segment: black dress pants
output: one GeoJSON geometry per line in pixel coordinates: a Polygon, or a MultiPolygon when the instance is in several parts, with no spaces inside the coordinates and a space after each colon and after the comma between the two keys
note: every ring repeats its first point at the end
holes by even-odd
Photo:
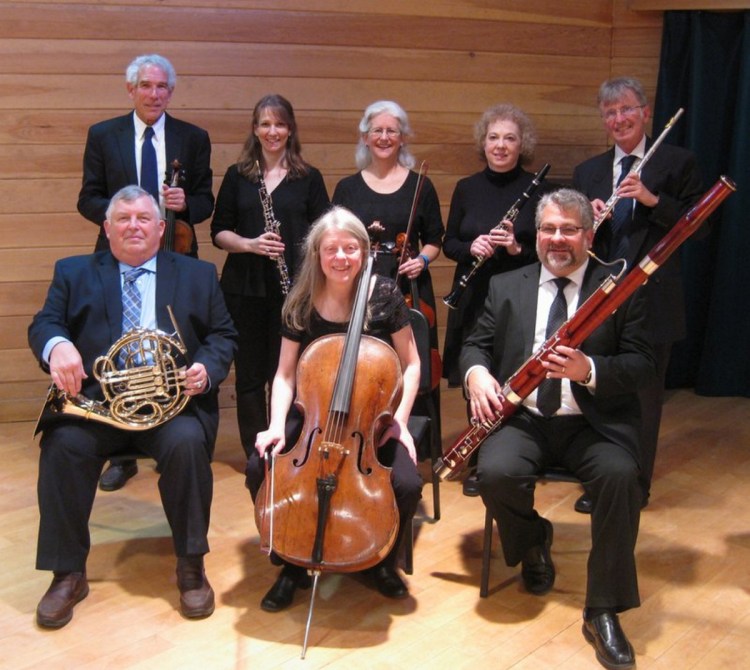
{"type": "Polygon", "coordinates": [[[546,419],[523,409],[509,419],[507,424],[488,438],[480,448],[477,471],[481,496],[497,523],[506,564],[513,567],[520,562],[528,549],[543,542],[544,532],[540,517],[534,508],[534,491],[539,472],[548,465],[562,465],[577,476],[592,499],[591,532],[592,544],[588,562],[586,606],[611,608],[621,611],[640,605],[634,553],[640,518],[641,491],[638,481],[639,469],[635,459],[626,449],[608,440],[594,430],[583,416],[565,416],[546,419]]]}
{"type": "Polygon", "coordinates": [[[179,557],[202,555],[209,551],[207,536],[210,517],[213,483],[209,449],[203,428],[195,416],[184,412],[163,425],[144,431],[127,431],[101,423],[78,419],[64,420],[45,429],[41,439],[38,490],[40,520],[36,568],[64,572],[84,570],[90,547],[89,520],[102,467],[111,455],[124,450],[136,450],[155,458],[159,474],[159,490],[163,507],[172,532],[175,554],[179,557]]]}

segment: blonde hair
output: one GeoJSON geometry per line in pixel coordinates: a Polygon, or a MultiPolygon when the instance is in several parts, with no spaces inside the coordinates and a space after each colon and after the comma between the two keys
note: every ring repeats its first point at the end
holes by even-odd
{"type": "MultiPolygon", "coordinates": [[[[320,246],[323,238],[330,230],[339,230],[350,234],[358,240],[364,260],[369,253],[370,245],[368,233],[363,223],[349,210],[340,206],[334,206],[313,224],[303,244],[303,260],[289,294],[282,308],[282,323],[289,329],[299,331],[307,331],[310,327],[315,298],[324,290],[326,279],[321,267],[320,256],[320,246]]],[[[360,273],[365,266],[364,261],[360,273]]]]}

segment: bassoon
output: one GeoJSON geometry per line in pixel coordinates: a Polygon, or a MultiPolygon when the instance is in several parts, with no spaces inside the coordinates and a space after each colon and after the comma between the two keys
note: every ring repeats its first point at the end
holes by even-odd
{"type": "Polygon", "coordinates": [[[503,425],[515,412],[524,400],[545,378],[546,372],[543,364],[559,345],[576,348],[646,281],[729,195],[737,189],[730,177],[722,176],[712,188],[690,209],[684,214],[672,228],[620,282],[617,277],[610,275],[576,311],[505,383],[499,397],[502,407],[495,413],[495,419],[483,422],[473,421],[471,425],[435,464],[434,469],[441,479],[455,478],[470,456],[490,434],[503,425]]]}

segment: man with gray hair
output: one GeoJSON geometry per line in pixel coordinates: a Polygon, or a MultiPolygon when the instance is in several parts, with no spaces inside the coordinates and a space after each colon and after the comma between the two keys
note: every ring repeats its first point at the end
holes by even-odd
{"type": "MultiPolygon", "coordinates": [[[[641,82],[628,76],[606,80],[599,88],[597,103],[604,127],[613,145],[610,149],[581,163],[574,169],[573,186],[588,196],[598,217],[615,189],[621,196],[612,213],[597,230],[594,251],[605,260],[624,259],[631,269],[658,243],[703,193],[702,182],[695,156],[689,150],[663,142],[637,175],[634,171],[654,141],[646,135],[646,125],[651,117],[651,110],[641,82]]],[[[648,504],[655,461],[667,370],[672,344],[686,336],[685,309],[679,254],[673,254],[641,291],[645,293],[647,311],[646,328],[652,339],[657,360],[657,374],[653,381],[639,389],[642,418],[639,461],[641,469],[642,507],[648,504]]],[[[584,494],[575,504],[576,511],[590,514],[593,501],[584,494]]]]}
{"type": "MultiPolygon", "coordinates": [[[[212,172],[210,167],[211,145],[208,133],[195,125],[176,119],[166,112],[176,84],[175,70],[169,60],[156,53],[136,57],[126,69],[126,88],[135,108],[130,113],[97,123],[89,129],[83,160],[83,178],[77,208],[82,215],[100,227],[95,250],[100,251],[110,247],[102,225],[111,196],[126,185],[140,185],[159,202],[163,219],[167,209],[173,211],[177,220],[186,224],[192,235],[184,235],[181,239],[187,240],[187,254],[197,257],[197,243],[192,227],[208,218],[213,211],[212,172]],[[163,183],[174,159],[180,162],[183,178],[173,186],[163,183]]],[[[138,471],[135,461],[114,461],[101,477],[100,488],[106,491],[118,490],[138,471]]]]}
{"type": "MultiPolygon", "coordinates": [[[[638,481],[638,444],[639,414],[636,389],[654,375],[654,355],[643,327],[644,313],[643,297],[636,294],[588,337],[578,349],[558,345],[544,364],[548,376],[504,425],[485,440],[479,451],[477,473],[480,495],[498,525],[505,560],[509,566],[522,565],[521,576],[526,590],[541,597],[554,586],[555,572],[551,557],[553,525],[534,510],[534,487],[541,471],[549,465],[563,466],[581,480],[594,501],[591,548],[582,634],[595,646],[598,660],[606,667],[629,668],[635,664],[633,649],[619,624],[618,613],[640,605],[634,552],[638,532],[641,496],[638,481]]],[[[587,255],[593,240],[593,209],[585,196],[568,188],[544,195],[536,211],[538,263],[493,277],[483,311],[462,350],[460,365],[473,420],[490,421],[502,407],[499,397],[503,384],[611,274],[587,255]]]]}

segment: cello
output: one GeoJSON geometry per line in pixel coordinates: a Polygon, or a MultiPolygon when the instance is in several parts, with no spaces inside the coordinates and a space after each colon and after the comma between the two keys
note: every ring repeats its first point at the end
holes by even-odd
{"type": "Polygon", "coordinates": [[[399,519],[389,468],[380,464],[377,457],[377,442],[399,403],[402,387],[400,358],[389,345],[374,337],[362,334],[371,282],[373,258],[370,254],[362,271],[347,332],[323,336],[313,341],[303,352],[297,364],[295,403],[305,417],[300,439],[290,450],[275,456],[256,498],[255,519],[263,545],[288,562],[308,569],[314,576],[310,609],[302,654],[304,658],[318,578],[322,571],[353,572],[371,568],[386,556],[396,541],[399,519]]]}
{"type": "MultiPolygon", "coordinates": [[[[194,231],[189,224],[176,218],[176,212],[166,208],[165,215],[166,226],[162,238],[160,248],[166,251],[172,251],[183,254],[190,254],[194,238],[194,231]]],[[[167,170],[165,182],[170,188],[178,187],[184,179],[184,170],[178,159],[174,159],[171,164],[171,172],[167,170]]]]}

